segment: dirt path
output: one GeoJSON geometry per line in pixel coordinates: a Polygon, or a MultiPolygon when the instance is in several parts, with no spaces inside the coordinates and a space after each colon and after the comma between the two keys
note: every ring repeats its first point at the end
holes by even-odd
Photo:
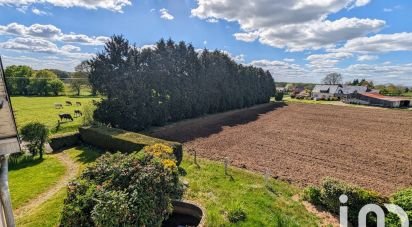
{"type": "Polygon", "coordinates": [[[43,203],[49,200],[53,196],[61,189],[66,186],[69,181],[77,175],[79,167],[78,164],[73,161],[67,154],[61,152],[53,155],[66,167],[65,174],[53,187],[42,193],[21,207],[14,211],[15,218],[17,219],[24,215],[28,214],[43,203]]]}

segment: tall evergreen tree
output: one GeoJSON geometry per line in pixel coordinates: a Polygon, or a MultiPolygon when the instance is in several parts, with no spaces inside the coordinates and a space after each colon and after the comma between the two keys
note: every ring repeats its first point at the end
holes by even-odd
{"type": "Polygon", "coordinates": [[[95,115],[96,119],[114,126],[130,130],[141,130],[153,125],[162,125],[166,123],[213,113],[251,106],[257,104],[268,102],[274,94],[274,83],[272,75],[268,72],[256,67],[239,65],[226,54],[217,50],[211,52],[207,50],[197,53],[192,45],[182,42],[176,43],[172,40],[159,40],[154,49],[140,49],[131,45],[123,36],[114,36],[106,45],[104,50],[89,62],[90,68],[89,79],[93,89],[108,97],[99,103],[95,115]]]}

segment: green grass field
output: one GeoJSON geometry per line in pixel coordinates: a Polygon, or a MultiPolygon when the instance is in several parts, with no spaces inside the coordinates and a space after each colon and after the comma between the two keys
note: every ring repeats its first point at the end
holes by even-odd
{"type": "MultiPolygon", "coordinates": [[[[63,188],[57,193],[49,200],[38,207],[34,212],[27,214],[21,218],[16,220],[17,226],[32,227],[36,227],[40,226],[45,227],[59,226],[61,214],[66,196],[66,188],[63,188]]],[[[96,149],[87,147],[78,147],[70,149],[63,151],[67,154],[77,163],[78,163],[80,168],[79,172],[85,168],[88,164],[92,162],[101,155],[100,151],[96,149]]],[[[37,185],[31,181],[27,181],[26,184],[33,185],[37,185]]],[[[47,169],[47,166],[42,166],[38,169],[47,169]]],[[[34,176],[34,180],[38,178],[38,176],[34,176]]]]}
{"type": "Polygon", "coordinates": [[[185,157],[182,163],[182,167],[186,170],[187,174],[183,178],[189,182],[189,186],[185,193],[185,197],[190,200],[198,202],[207,210],[207,226],[318,226],[318,219],[307,211],[301,203],[292,199],[292,196],[300,192],[298,189],[288,184],[270,178],[266,186],[264,176],[236,168],[230,168],[229,174],[234,178],[225,175],[223,163],[220,163],[203,159],[199,161],[200,169],[195,165],[189,156],[185,152],[185,157]],[[227,217],[228,212],[236,209],[242,209],[246,214],[246,220],[238,223],[230,223],[227,217]]]}
{"type": "Polygon", "coordinates": [[[74,102],[81,102],[83,106],[89,103],[94,99],[98,101],[98,98],[93,98],[88,96],[73,98],[64,96],[50,97],[25,97],[19,96],[17,97],[11,97],[11,99],[16,119],[17,125],[19,129],[26,124],[30,122],[37,121],[46,125],[50,130],[50,134],[56,134],[74,131],[82,124],[82,117],[74,118],[73,122],[69,121],[64,121],[61,125],[59,131],[55,131],[56,126],[59,119],[58,114],[61,113],[70,113],[74,117],[74,110],[77,109],[82,111],[82,106],[76,106],[74,102]],[[55,103],[59,103],[63,104],[63,109],[56,109],[54,106],[55,103]],[[66,106],[64,101],[71,101],[73,104],[73,106],[66,106]]]}
{"type": "MultiPolygon", "coordinates": [[[[207,214],[207,226],[317,226],[319,221],[316,217],[308,212],[301,203],[292,199],[293,195],[300,193],[300,190],[286,183],[271,179],[266,186],[264,176],[236,168],[230,168],[229,172],[234,179],[224,175],[224,168],[222,163],[200,159],[198,162],[202,168],[197,168],[193,163],[190,156],[186,153],[182,165],[187,174],[181,178],[189,182],[189,186],[185,193],[185,199],[198,202],[206,209],[207,214]],[[246,214],[246,220],[236,223],[230,223],[227,217],[227,213],[235,209],[242,209],[246,214]]],[[[50,227],[59,225],[60,215],[66,195],[66,189],[62,189],[51,199],[43,204],[35,211],[17,220],[17,226],[39,226],[50,227]]],[[[75,161],[80,164],[80,169],[82,169],[102,154],[102,152],[90,147],[78,147],[63,151],[67,154],[75,161]]]]}
{"type": "Polygon", "coordinates": [[[22,205],[26,203],[52,186],[64,175],[65,171],[65,167],[61,164],[59,160],[51,155],[45,155],[43,160],[36,159],[24,162],[17,165],[10,169],[9,176],[9,185],[12,201],[12,205],[14,209],[18,208],[22,205]]]}

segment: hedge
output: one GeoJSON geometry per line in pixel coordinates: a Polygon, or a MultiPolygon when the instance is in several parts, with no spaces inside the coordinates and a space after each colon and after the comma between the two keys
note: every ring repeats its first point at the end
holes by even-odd
{"type": "Polygon", "coordinates": [[[176,158],[177,165],[180,165],[183,157],[182,145],[180,143],[168,141],[160,139],[147,136],[142,134],[126,131],[121,129],[104,127],[99,127],[96,126],[92,127],[83,127],[78,129],[80,133],[82,141],[100,148],[108,150],[114,152],[118,151],[128,153],[135,151],[140,151],[146,146],[147,146],[159,143],[168,145],[173,148],[173,152],[176,158]]]}
{"type": "MultiPolygon", "coordinates": [[[[348,202],[343,205],[348,206],[348,218],[351,223],[356,224],[358,223],[358,216],[360,209],[364,206],[368,204],[375,204],[383,207],[384,202],[388,202],[384,198],[380,197],[378,193],[371,191],[366,190],[361,188],[357,186],[351,185],[333,178],[325,178],[322,183],[320,188],[314,187],[310,187],[305,189],[303,197],[306,200],[316,205],[320,205],[330,212],[339,215],[339,209],[341,204],[338,198],[343,194],[348,195],[348,202]]],[[[372,215],[368,215],[367,219],[368,225],[374,225],[376,222],[376,218],[372,215]]]]}
{"type": "Polygon", "coordinates": [[[73,133],[69,133],[51,136],[49,139],[49,143],[53,151],[59,150],[65,148],[72,147],[76,145],[80,144],[80,134],[77,132],[73,133]]]}

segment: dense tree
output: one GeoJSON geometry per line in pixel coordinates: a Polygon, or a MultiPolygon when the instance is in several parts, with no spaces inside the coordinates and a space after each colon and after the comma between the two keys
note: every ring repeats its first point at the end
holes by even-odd
{"type": "Polygon", "coordinates": [[[8,90],[9,91],[11,95],[27,95],[28,93],[29,79],[32,75],[33,70],[28,66],[18,65],[20,66],[14,65],[12,65],[7,67],[5,71],[5,75],[7,79],[6,81],[8,90]]]}
{"type": "Polygon", "coordinates": [[[58,79],[57,75],[52,72],[48,70],[40,70],[35,73],[35,74],[30,80],[30,90],[32,94],[39,95],[49,95],[50,92],[52,92],[50,85],[50,81],[57,80],[59,80],[58,79]]]}
{"type": "Polygon", "coordinates": [[[322,80],[323,85],[324,84],[333,85],[337,85],[342,83],[342,75],[338,73],[329,73],[329,74],[325,76],[322,80]]]}
{"type": "Polygon", "coordinates": [[[46,69],[54,73],[55,74],[56,74],[59,79],[64,79],[62,80],[66,79],[70,78],[70,77],[72,73],[70,72],[64,71],[57,69],[46,69]]]}
{"type": "MultiPolygon", "coordinates": [[[[72,78],[78,78],[79,81],[75,87],[79,87],[79,83],[81,88],[83,86],[87,86],[91,87],[91,92],[94,97],[97,93],[96,89],[93,88],[95,87],[90,86],[89,80],[91,68],[90,67],[90,63],[89,65],[88,61],[83,61],[75,67],[75,72],[73,76],[72,74],[72,78]]],[[[80,90],[78,90],[78,95],[80,95],[80,90]]]]}
{"type": "Polygon", "coordinates": [[[81,89],[84,86],[88,84],[88,75],[82,72],[76,72],[74,73],[73,73],[69,81],[70,86],[71,88],[76,94],[78,96],[80,95],[81,89]]]}
{"type": "Polygon", "coordinates": [[[55,96],[60,95],[58,94],[64,91],[64,84],[61,80],[57,79],[53,79],[53,80],[48,81],[48,85],[50,89],[50,90],[55,96]]]}
{"type": "Polygon", "coordinates": [[[49,132],[46,126],[43,124],[37,122],[33,122],[27,124],[23,126],[20,132],[21,136],[24,141],[28,142],[27,146],[30,153],[34,156],[38,154],[39,154],[41,160],[43,158],[44,146],[44,145],[47,141],[49,132]]]}
{"type": "Polygon", "coordinates": [[[274,95],[275,84],[270,73],[259,68],[240,65],[235,62],[226,54],[219,51],[212,51],[204,50],[198,54],[192,45],[182,42],[176,43],[171,40],[160,40],[154,49],[140,49],[129,44],[129,42],[121,36],[114,36],[105,46],[104,50],[89,62],[90,70],[89,80],[94,89],[108,97],[99,104],[95,114],[96,120],[129,130],[140,130],[152,125],[163,125],[164,123],[233,109],[247,107],[257,104],[269,102],[270,97],[274,95]]]}
{"type": "Polygon", "coordinates": [[[369,81],[365,79],[360,79],[362,80],[356,79],[352,80],[354,81],[348,83],[349,85],[358,86],[366,86],[370,89],[373,89],[374,87],[374,85],[373,81],[369,81]]]}

